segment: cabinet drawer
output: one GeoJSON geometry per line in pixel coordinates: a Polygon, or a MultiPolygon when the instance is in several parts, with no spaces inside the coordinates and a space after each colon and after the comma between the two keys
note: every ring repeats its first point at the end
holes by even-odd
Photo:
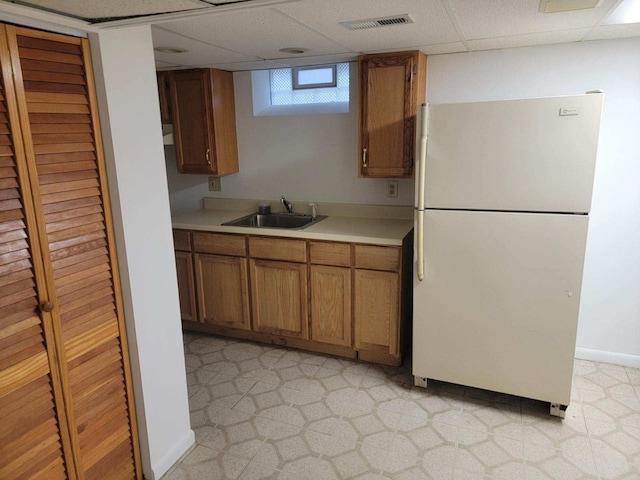
{"type": "Polygon", "coordinates": [[[351,248],[350,244],[329,242],[309,242],[310,248],[310,260],[312,264],[339,266],[349,267],[351,264],[351,248]]]}
{"type": "Polygon", "coordinates": [[[355,267],[359,268],[375,270],[394,271],[399,271],[400,265],[400,253],[401,249],[398,247],[384,247],[364,245],[355,245],[355,267]]]}
{"type": "Polygon", "coordinates": [[[198,232],[193,232],[193,237],[194,251],[199,252],[235,256],[246,256],[246,248],[244,236],[198,232]]]}
{"type": "Polygon", "coordinates": [[[282,260],[296,262],[306,262],[306,242],[303,240],[294,240],[275,238],[249,237],[249,247],[250,257],[255,258],[259,258],[275,260],[282,260]]]}
{"type": "Polygon", "coordinates": [[[174,249],[181,251],[191,251],[191,232],[184,230],[173,230],[174,249]]]}

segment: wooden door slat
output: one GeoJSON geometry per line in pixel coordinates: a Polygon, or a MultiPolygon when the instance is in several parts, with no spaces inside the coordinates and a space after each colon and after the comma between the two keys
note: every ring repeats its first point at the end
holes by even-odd
{"type": "Polygon", "coordinates": [[[21,64],[23,70],[32,70],[59,73],[63,73],[79,75],[83,75],[84,71],[81,65],[77,65],[64,63],[55,62],[40,60],[22,59],[21,64]]]}
{"type": "Polygon", "coordinates": [[[83,65],[82,57],[78,54],[62,53],[46,50],[45,50],[23,47],[19,49],[19,54],[21,59],[25,58],[26,59],[42,60],[67,64],[78,65],[83,65]]]}
{"type": "Polygon", "coordinates": [[[62,143],[63,144],[53,144],[35,145],[34,148],[36,155],[42,154],[59,153],[78,152],[93,151],[95,147],[92,143],[70,143],[66,144],[62,143]]]}
{"type": "Polygon", "coordinates": [[[33,91],[50,92],[72,94],[86,94],[87,90],[85,85],[58,83],[50,83],[38,81],[24,81],[25,87],[28,91],[33,91]]]}
{"type": "Polygon", "coordinates": [[[0,340],[2,340],[17,333],[32,327],[41,323],[40,318],[34,315],[30,315],[29,317],[19,322],[13,324],[5,328],[0,329],[0,340]]]}
{"type": "Polygon", "coordinates": [[[88,105],[88,100],[86,95],[70,94],[62,94],[46,92],[26,92],[25,96],[26,96],[27,103],[42,103],[65,104],[75,104],[88,105]]]}
{"type": "Polygon", "coordinates": [[[32,138],[35,145],[58,144],[83,143],[93,142],[93,135],[90,133],[68,133],[39,134],[34,134],[32,138]]]}
{"type": "Polygon", "coordinates": [[[19,363],[3,371],[0,377],[0,398],[5,396],[25,385],[49,373],[47,353],[43,352],[19,363]]]}
{"type": "Polygon", "coordinates": [[[75,209],[69,210],[65,210],[45,215],[45,222],[48,224],[62,222],[79,217],[83,217],[83,216],[99,214],[103,215],[103,210],[101,205],[97,204],[84,207],[80,207],[75,209]]]}
{"type": "Polygon", "coordinates": [[[69,239],[76,238],[81,235],[88,234],[95,232],[104,232],[104,224],[101,220],[97,222],[95,222],[83,225],[79,225],[69,229],[57,231],[53,233],[48,234],[48,238],[51,243],[63,241],[69,239]]]}

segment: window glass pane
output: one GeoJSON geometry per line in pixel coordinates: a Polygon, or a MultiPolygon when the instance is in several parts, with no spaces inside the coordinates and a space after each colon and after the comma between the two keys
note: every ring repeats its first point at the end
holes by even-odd
{"type": "MultiPolygon", "coordinates": [[[[292,85],[292,69],[288,68],[270,70],[271,105],[291,105],[314,104],[341,102],[349,102],[349,63],[341,63],[337,65],[337,87],[327,87],[293,90],[292,85]]],[[[318,69],[302,70],[298,73],[331,70],[331,68],[323,68],[319,67],[318,69]]],[[[317,79],[311,79],[307,84],[318,83],[317,79]]]]}
{"type": "Polygon", "coordinates": [[[298,85],[310,85],[327,83],[331,84],[334,80],[333,75],[333,68],[318,68],[316,69],[300,70],[297,72],[298,76],[298,85]]]}

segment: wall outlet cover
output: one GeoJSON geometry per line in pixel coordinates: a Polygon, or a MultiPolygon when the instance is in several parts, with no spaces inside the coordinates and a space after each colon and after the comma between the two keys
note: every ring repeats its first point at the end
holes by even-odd
{"type": "Polygon", "coordinates": [[[389,198],[398,198],[398,181],[396,180],[387,180],[387,189],[386,196],[389,198]]]}
{"type": "Polygon", "coordinates": [[[222,190],[221,183],[221,177],[217,177],[211,176],[209,178],[209,191],[215,191],[219,192],[222,190]]]}

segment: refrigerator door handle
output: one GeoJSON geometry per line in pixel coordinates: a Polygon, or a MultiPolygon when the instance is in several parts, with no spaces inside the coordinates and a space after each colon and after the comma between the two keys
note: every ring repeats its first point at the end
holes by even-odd
{"type": "Polygon", "coordinates": [[[426,103],[421,106],[421,127],[420,144],[418,160],[418,194],[417,217],[417,223],[416,227],[417,231],[417,272],[418,278],[421,282],[425,277],[424,267],[424,220],[425,198],[425,173],[428,137],[427,134],[428,112],[428,106],[426,103]]]}

